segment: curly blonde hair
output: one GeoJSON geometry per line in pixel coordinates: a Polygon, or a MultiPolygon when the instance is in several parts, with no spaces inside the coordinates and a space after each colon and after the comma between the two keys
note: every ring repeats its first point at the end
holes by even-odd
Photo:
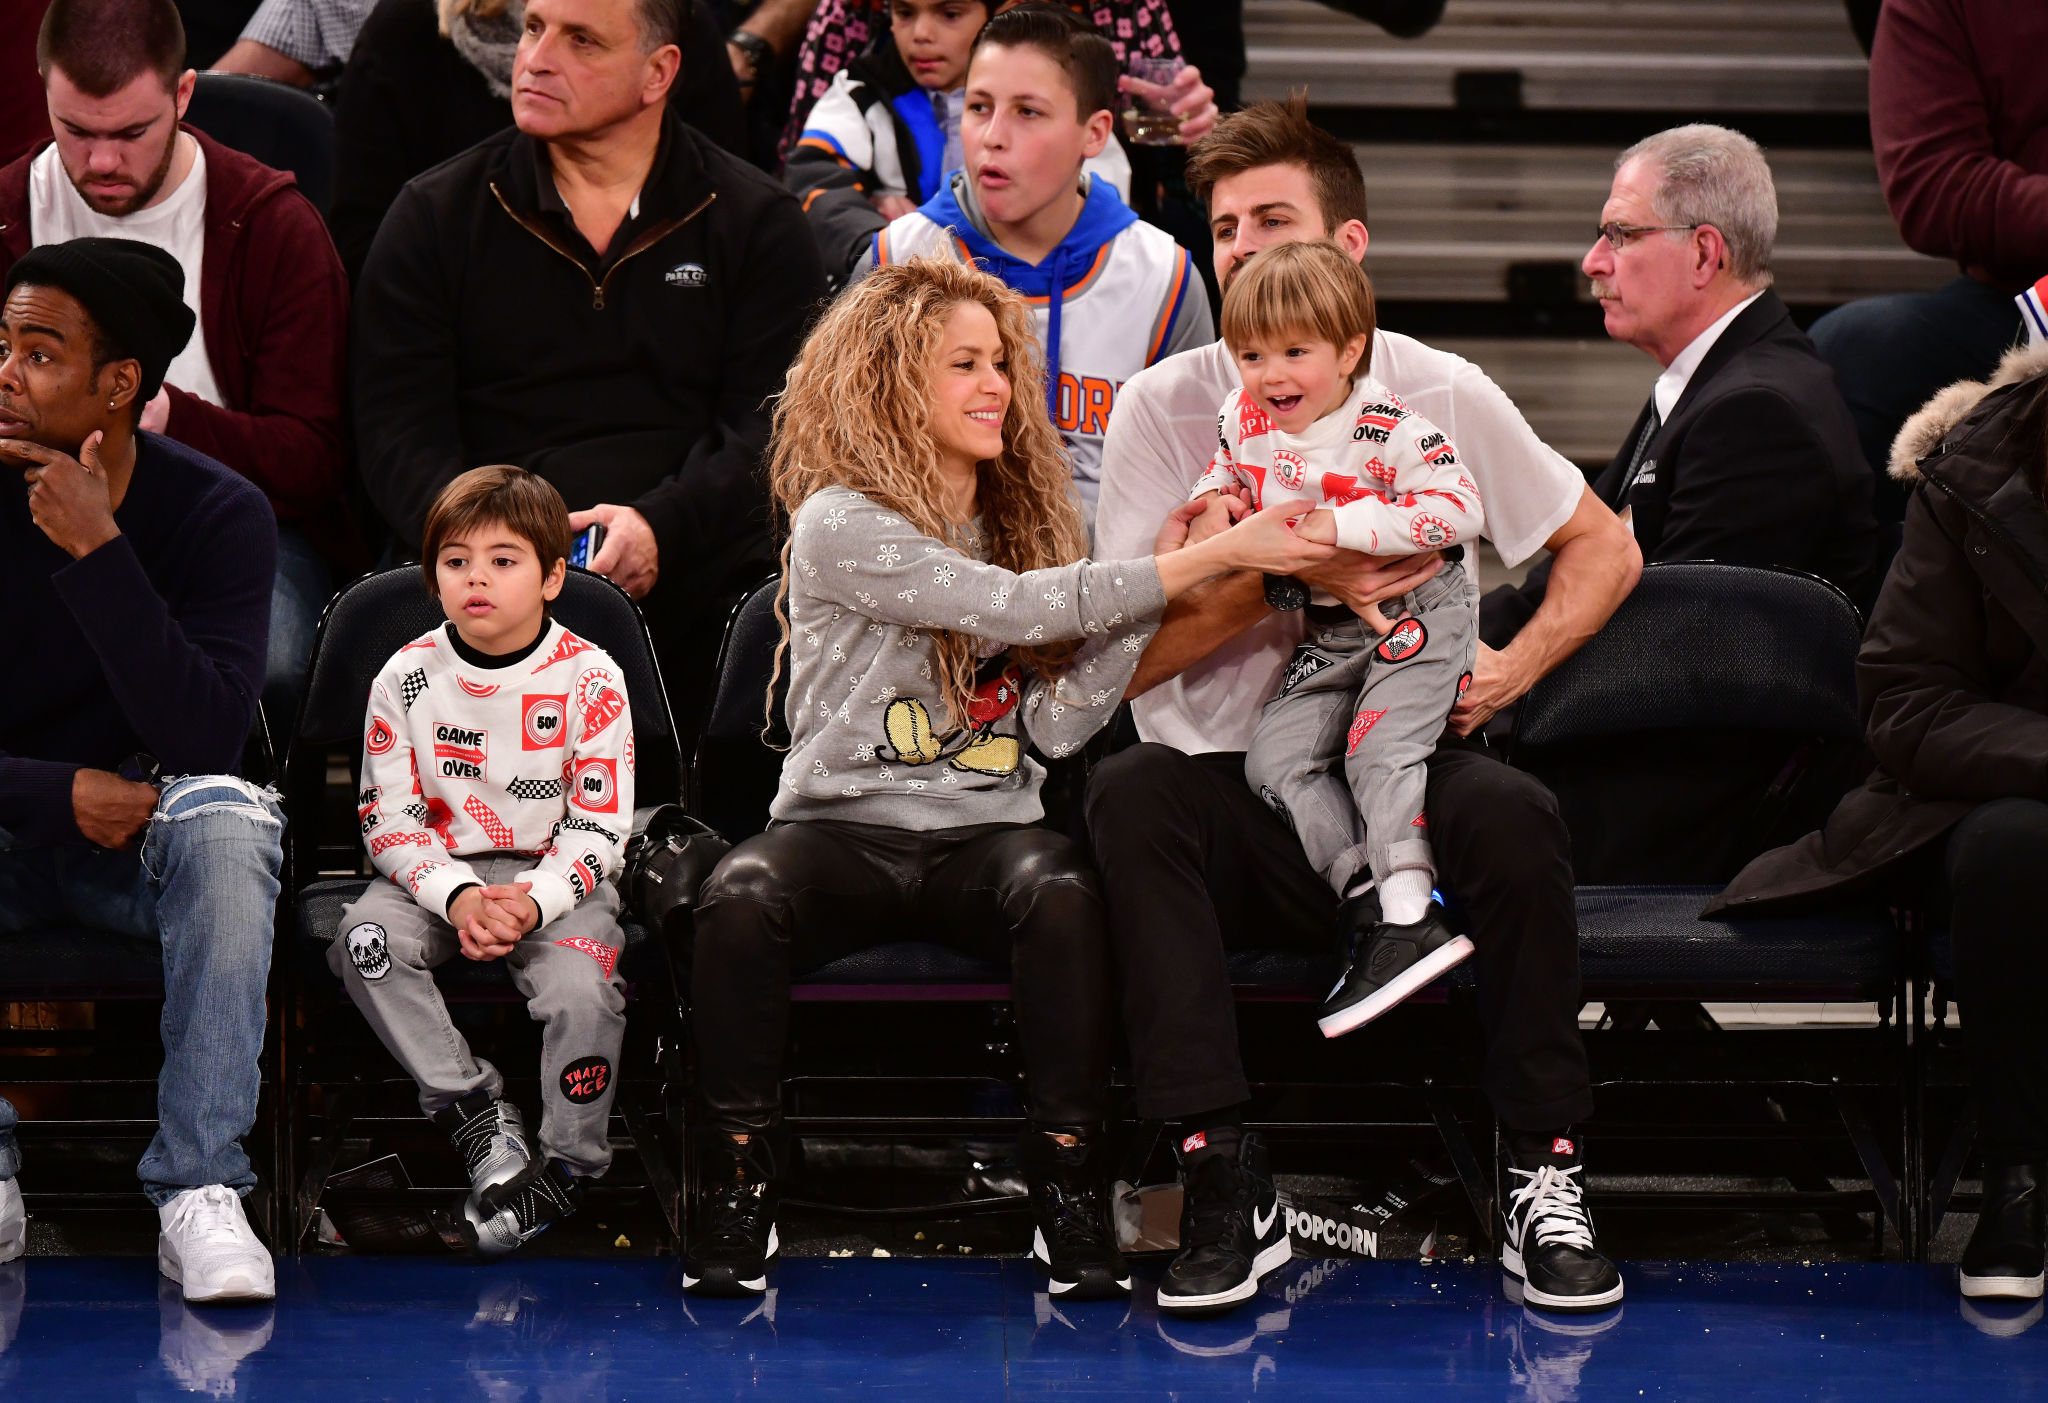
{"type": "MultiPolygon", "coordinates": [[[[977,302],[993,315],[1012,393],[1003,424],[1003,452],[979,465],[978,504],[990,562],[1017,573],[1072,563],[1087,556],[1087,539],[1061,441],[1049,420],[1033,316],[1026,302],[997,278],[950,259],[928,257],[879,268],[836,300],[815,324],[791,368],[774,410],[769,487],[784,528],[804,501],[827,486],[852,488],[938,541],[955,541],[959,529],[942,514],[939,493],[939,450],[930,430],[932,370],[947,321],[956,305],[977,302]]],[[[934,637],[948,733],[959,727],[974,689],[979,650],[973,635],[941,630],[934,637]]],[[[1014,661],[1040,677],[1054,677],[1071,661],[1078,644],[1065,642],[1011,650],[1014,661]]],[[[789,542],[785,538],[776,608],[783,635],[775,666],[779,677],[788,643],[789,542]]]]}

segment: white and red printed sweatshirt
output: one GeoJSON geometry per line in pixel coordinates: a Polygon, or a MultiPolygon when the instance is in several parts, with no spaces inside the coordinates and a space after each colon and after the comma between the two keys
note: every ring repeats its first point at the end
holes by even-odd
{"type": "Polygon", "coordinates": [[[1218,451],[1189,497],[1242,484],[1251,490],[1256,507],[1301,496],[1333,511],[1339,547],[1374,555],[1398,555],[1443,549],[1479,535],[1484,523],[1477,487],[1461,465],[1447,437],[1369,375],[1359,375],[1344,403],[1295,436],[1282,431],[1243,389],[1232,390],[1218,413],[1218,451]]]}
{"type": "Polygon", "coordinates": [[[494,659],[461,646],[451,623],[401,647],[371,684],[358,808],[363,836],[376,870],[409,891],[419,905],[446,918],[449,901],[464,887],[483,883],[466,858],[512,853],[537,859],[515,879],[530,883],[543,927],[568,911],[619,869],[633,817],[633,730],[622,670],[605,652],[551,620],[531,650],[494,659]]]}

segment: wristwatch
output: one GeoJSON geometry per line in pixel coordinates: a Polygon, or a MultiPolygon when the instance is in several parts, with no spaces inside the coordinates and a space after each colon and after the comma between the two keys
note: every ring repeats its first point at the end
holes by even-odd
{"type": "Polygon", "coordinates": [[[1309,597],[1307,589],[1292,577],[1266,573],[1264,577],[1264,594],[1268,605],[1277,611],[1285,612],[1301,610],[1306,607],[1309,597]]]}
{"type": "Polygon", "coordinates": [[[727,42],[745,55],[753,71],[756,82],[772,70],[776,62],[777,56],[774,47],[762,36],[743,29],[735,29],[728,37],[727,42]]]}

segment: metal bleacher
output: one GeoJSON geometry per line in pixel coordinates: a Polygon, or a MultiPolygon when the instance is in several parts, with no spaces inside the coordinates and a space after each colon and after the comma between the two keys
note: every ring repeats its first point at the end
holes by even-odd
{"type": "Polygon", "coordinates": [[[1863,123],[1868,68],[1841,0],[1456,0],[1432,32],[1408,41],[1312,0],[1246,0],[1247,101],[1306,89],[1319,121],[1353,140],[1367,179],[1372,240],[1367,260],[1390,329],[1412,331],[1483,366],[1514,398],[1545,440],[1588,469],[1605,464],[1646,396],[1657,369],[1647,356],[1604,339],[1580,264],[1621,148],[1650,131],[1692,120],[1717,120],[1747,130],[1767,147],[1779,193],[1780,231],[1773,262],[1777,290],[1804,323],[1849,299],[1939,286],[1954,270],[1904,246],[1885,206],[1863,123]]]}

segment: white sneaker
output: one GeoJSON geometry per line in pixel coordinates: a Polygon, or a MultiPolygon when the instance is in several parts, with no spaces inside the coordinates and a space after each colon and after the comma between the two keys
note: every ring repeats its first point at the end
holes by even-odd
{"type": "Polygon", "coordinates": [[[23,1252],[26,1239],[26,1217],[23,1199],[16,1179],[10,1178],[0,1182],[0,1263],[11,1261],[23,1252]]]}
{"type": "Polygon", "coordinates": [[[160,1208],[159,1268],[163,1275],[183,1285],[183,1299],[189,1303],[274,1300],[275,1272],[272,1257],[250,1228],[237,1193],[219,1184],[183,1191],[160,1208]]]}

